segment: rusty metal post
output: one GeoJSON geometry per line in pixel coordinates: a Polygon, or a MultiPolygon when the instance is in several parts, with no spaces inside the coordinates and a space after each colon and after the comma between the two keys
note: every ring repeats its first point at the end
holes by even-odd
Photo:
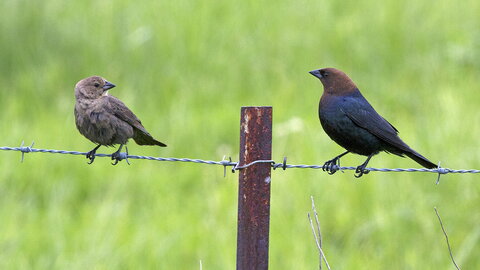
{"type": "MultiPolygon", "coordinates": [[[[237,249],[237,270],[258,269],[268,269],[269,235],[270,205],[270,187],[271,163],[258,163],[239,171],[238,214],[237,249]]],[[[244,165],[257,160],[271,160],[272,136],[272,107],[241,107],[240,153],[239,164],[244,165]]]]}

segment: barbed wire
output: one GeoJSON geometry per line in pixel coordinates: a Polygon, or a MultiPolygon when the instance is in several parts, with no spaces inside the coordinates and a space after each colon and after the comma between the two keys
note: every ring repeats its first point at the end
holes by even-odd
{"type": "MultiPolygon", "coordinates": [[[[128,151],[119,153],[118,161],[125,159],[129,165],[129,159],[135,159],[161,161],[178,162],[188,162],[215,165],[220,165],[224,167],[224,174],[226,174],[226,168],[231,167],[232,172],[250,167],[255,164],[262,163],[270,163],[274,170],[280,168],[284,170],[288,168],[313,169],[325,169],[325,165],[307,165],[301,164],[295,165],[291,164],[287,164],[287,159],[285,156],[282,163],[278,163],[273,160],[256,160],[247,164],[241,165],[238,162],[232,161],[230,157],[228,160],[224,158],[220,161],[205,160],[188,158],[172,158],[145,156],[133,155],[129,155],[128,151]]],[[[443,174],[458,173],[464,174],[465,173],[480,173],[480,170],[470,169],[454,169],[444,168],[440,167],[434,169],[418,168],[366,168],[366,172],[428,172],[438,174],[439,176],[443,174]]],[[[23,162],[25,153],[33,153],[37,152],[44,153],[78,155],[86,155],[87,152],[70,151],[64,150],[43,149],[33,148],[34,142],[29,146],[24,146],[23,141],[20,147],[0,147],[0,150],[9,151],[19,151],[22,153],[21,162],[23,162]]],[[[327,168],[331,171],[357,170],[357,167],[345,167],[336,165],[332,165],[327,168]]],[[[95,154],[96,157],[111,157],[111,154],[95,154]]]]}

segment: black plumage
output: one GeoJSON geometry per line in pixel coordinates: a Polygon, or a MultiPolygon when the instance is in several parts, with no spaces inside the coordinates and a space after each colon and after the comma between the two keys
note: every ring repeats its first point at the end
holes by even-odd
{"type": "Polygon", "coordinates": [[[385,151],[402,157],[405,155],[409,157],[426,168],[436,168],[436,165],[411,148],[399,138],[397,129],[375,111],[375,110],[363,96],[353,82],[346,74],[339,70],[332,68],[327,68],[311,71],[310,73],[320,79],[324,87],[324,91],[319,103],[319,116],[322,127],[331,139],[348,151],[325,163],[324,170],[334,173],[331,165],[337,165],[340,157],[350,152],[366,156],[368,156],[367,160],[361,165],[357,167],[356,173],[358,178],[366,172],[365,168],[371,157],[377,154],[381,151],[385,151]]]}

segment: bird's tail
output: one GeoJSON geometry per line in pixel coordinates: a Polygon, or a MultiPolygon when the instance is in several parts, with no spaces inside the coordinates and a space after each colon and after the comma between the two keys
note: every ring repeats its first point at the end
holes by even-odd
{"type": "Polygon", "coordinates": [[[157,145],[162,147],[166,147],[167,145],[154,139],[149,133],[147,133],[140,131],[135,132],[133,139],[139,145],[157,145]]]}
{"type": "Polygon", "coordinates": [[[431,169],[437,168],[438,166],[430,161],[426,158],[421,155],[415,151],[411,149],[409,150],[412,150],[404,153],[407,155],[407,156],[415,161],[426,168],[431,169]]]}

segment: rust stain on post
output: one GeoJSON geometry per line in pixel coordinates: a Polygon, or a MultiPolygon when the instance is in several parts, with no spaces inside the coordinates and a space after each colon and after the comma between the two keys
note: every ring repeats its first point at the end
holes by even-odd
{"type": "MultiPolygon", "coordinates": [[[[268,269],[269,231],[270,205],[270,182],[271,164],[267,163],[259,163],[239,171],[238,214],[237,249],[237,269],[268,269]]],[[[241,166],[256,160],[271,160],[272,136],[272,107],[241,107],[240,155],[239,161],[241,166]]]]}

